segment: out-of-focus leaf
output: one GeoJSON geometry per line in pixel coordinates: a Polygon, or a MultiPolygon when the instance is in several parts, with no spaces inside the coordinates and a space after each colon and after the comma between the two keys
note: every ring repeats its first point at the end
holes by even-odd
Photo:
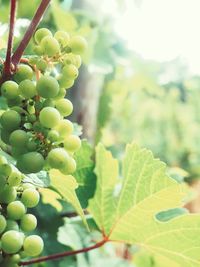
{"type": "Polygon", "coordinates": [[[50,189],[46,188],[40,188],[39,191],[41,193],[42,197],[42,202],[45,204],[49,204],[55,208],[58,212],[62,211],[62,206],[58,200],[61,200],[62,199],[60,195],[56,192],[50,189]]]}

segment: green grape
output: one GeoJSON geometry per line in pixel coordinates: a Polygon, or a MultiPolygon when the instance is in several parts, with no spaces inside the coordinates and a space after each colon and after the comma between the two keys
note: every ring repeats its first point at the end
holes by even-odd
{"type": "Polygon", "coordinates": [[[60,135],[60,136],[65,138],[66,137],[69,135],[71,135],[73,131],[73,123],[72,125],[71,121],[67,120],[64,120],[60,121],[60,122],[56,128],[56,129],[60,135]]]}
{"type": "Polygon", "coordinates": [[[1,139],[5,144],[9,144],[9,142],[10,132],[8,131],[4,128],[2,129],[1,130],[1,139]]]}
{"type": "Polygon", "coordinates": [[[32,105],[28,104],[27,108],[27,112],[28,111],[30,115],[35,115],[35,107],[31,104],[32,105]]]}
{"type": "Polygon", "coordinates": [[[4,175],[0,174],[0,193],[2,191],[7,182],[7,177],[4,175]]]}
{"type": "Polygon", "coordinates": [[[60,31],[62,30],[58,31],[57,31],[54,36],[54,37],[63,47],[67,45],[69,43],[70,37],[68,33],[64,31],[60,31]]]}
{"type": "Polygon", "coordinates": [[[5,230],[7,223],[5,217],[2,215],[0,215],[0,234],[5,230]]]}
{"type": "Polygon", "coordinates": [[[51,30],[50,32],[47,28],[41,28],[39,29],[35,32],[34,38],[36,42],[37,43],[39,44],[42,40],[44,37],[48,36],[52,36],[51,30]]]}
{"type": "Polygon", "coordinates": [[[41,42],[41,46],[44,52],[44,54],[50,57],[52,57],[59,53],[60,51],[60,46],[58,42],[54,37],[50,36],[47,36],[43,38],[41,42]]]}
{"type": "Polygon", "coordinates": [[[58,95],[53,99],[56,100],[64,98],[66,94],[66,92],[65,88],[60,88],[58,95]]]}
{"type": "Polygon", "coordinates": [[[4,128],[8,131],[12,131],[18,129],[20,125],[21,121],[21,117],[20,116],[16,111],[12,110],[7,110],[9,111],[5,111],[2,115],[0,119],[0,122],[3,128],[4,128]]]}
{"type": "Polygon", "coordinates": [[[1,246],[4,252],[9,254],[13,254],[16,253],[22,248],[23,244],[23,240],[21,234],[19,232],[12,230],[5,232],[1,238],[1,246]]]}
{"type": "Polygon", "coordinates": [[[71,53],[69,54],[64,55],[63,59],[63,63],[64,65],[68,65],[72,64],[76,66],[77,68],[81,68],[80,67],[82,63],[82,61],[80,55],[76,55],[71,53]]]}
{"type": "Polygon", "coordinates": [[[67,163],[69,156],[67,152],[62,148],[54,148],[56,149],[52,149],[49,153],[47,159],[48,162],[51,167],[56,169],[60,169],[64,168],[64,167],[67,163]]]}
{"type": "Polygon", "coordinates": [[[48,137],[49,141],[54,142],[58,141],[59,137],[60,137],[58,132],[55,130],[50,130],[47,137],[48,137]]]}
{"type": "Polygon", "coordinates": [[[21,201],[14,201],[10,203],[9,203],[7,207],[7,214],[9,219],[13,220],[17,220],[21,219],[24,214],[26,213],[26,209],[24,205],[21,201]]]}
{"type": "Polygon", "coordinates": [[[7,163],[0,166],[0,171],[1,175],[9,176],[12,172],[12,168],[10,164],[7,163]]]}
{"type": "Polygon", "coordinates": [[[8,163],[7,159],[3,156],[0,155],[0,165],[7,164],[8,163]]]}
{"type": "Polygon", "coordinates": [[[76,170],[76,161],[71,157],[69,157],[67,161],[67,163],[63,169],[61,169],[61,172],[68,175],[69,174],[71,174],[75,172],[76,170]]]}
{"type": "Polygon", "coordinates": [[[11,186],[19,186],[22,180],[22,175],[19,171],[15,170],[14,169],[10,175],[9,174],[8,181],[8,185],[11,186]]]}
{"type": "Polygon", "coordinates": [[[55,107],[55,102],[51,99],[46,99],[43,103],[43,107],[55,107]]]}
{"type": "Polygon", "coordinates": [[[32,188],[28,188],[27,190],[26,188],[22,194],[21,200],[26,207],[31,208],[36,207],[39,202],[40,196],[37,190],[32,188]]]}
{"type": "Polygon", "coordinates": [[[5,230],[6,232],[12,230],[19,231],[19,227],[17,222],[13,220],[9,220],[8,218],[7,223],[5,230]]]}
{"type": "Polygon", "coordinates": [[[19,95],[19,88],[17,83],[13,81],[7,81],[3,83],[1,87],[1,92],[4,97],[10,100],[17,98],[19,95]]]}
{"type": "Polygon", "coordinates": [[[10,262],[13,263],[19,263],[21,258],[19,254],[16,254],[12,255],[9,259],[10,262]]]}
{"type": "Polygon", "coordinates": [[[0,195],[0,199],[1,203],[9,204],[11,202],[15,200],[17,196],[17,192],[15,188],[13,187],[5,186],[3,190],[1,191],[0,195]]]}
{"type": "Polygon", "coordinates": [[[40,113],[39,118],[40,122],[44,127],[51,128],[55,127],[60,121],[60,113],[54,108],[50,107],[46,107],[42,109],[40,113]]]}
{"type": "Polygon", "coordinates": [[[28,152],[27,149],[28,148],[24,146],[22,147],[16,147],[12,146],[11,149],[11,153],[13,157],[17,158],[22,155],[28,152]]]}
{"type": "Polygon", "coordinates": [[[44,165],[44,159],[42,155],[40,153],[36,152],[29,152],[25,154],[24,154],[18,158],[17,163],[18,169],[25,173],[36,173],[42,170],[42,169],[44,165]]]}
{"type": "Polygon", "coordinates": [[[35,122],[37,119],[36,115],[34,114],[29,114],[28,117],[28,121],[31,123],[35,122]]]}
{"type": "Polygon", "coordinates": [[[36,65],[37,69],[38,69],[43,72],[45,72],[46,68],[47,70],[48,65],[46,61],[42,59],[38,60],[40,61],[37,61],[36,65]]]}
{"type": "Polygon", "coordinates": [[[8,108],[9,107],[11,107],[12,109],[12,107],[21,105],[21,104],[23,100],[22,96],[18,95],[16,98],[12,99],[7,99],[8,108]]]}
{"type": "Polygon", "coordinates": [[[32,141],[29,141],[26,145],[27,150],[30,151],[35,151],[37,148],[37,143],[35,141],[31,140],[32,141]]]}
{"type": "Polygon", "coordinates": [[[21,219],[20,223],[20,227],[22,231],[26,232],[30,232],[34,230],[35,230],[35,229],[37,226],[37,220],[35,216],[31,214],[25,214],[21,219]]]}
{"type": "Polygon", "coordinates": [[[62,70],[62,75],[68,79],[71,80],[69,79],[73,79],[73,80],[77,78],[78,76],[78,72],[79,74],[77,67],[71,64],[69,65],[65,65],[62,70]]]}
{"type": "Polygon", "coordinates": [[[20,93],[24,98],[29,99],[33,97],[37,94],[36,87],[36,86],[33,81],[27,79],[22,81],[21,81],[19,85],[19,89],[20,93]]]}
{"type": "Polygon", "coordinates": [[[23,130],[16,130],[14,131],[10,134],[9,143],[12,145],[10,146],[21,147],[25,146],[28,141],[29,138],[27,133],[23,130]]]}
{"type": "Polygon", "coordinates": [[[60,86],[66,88],[64,89],[68,89],[71,88],[74,84],[74,79],[67,79],[67,77],[63,75],[60,75],[59,80],[59,82],[60,86]]]}
{"type": "Polygon", "coordinates": [[[34,47],[33,50],[35,54],[39,56],[43,55],[43,51],[44,53],[43,48],[39,45],[38,45],[34,47]]]}
{"type": "Polygon", "coordinates": [[[69,43],[69,47],[71,48],[72,53],[80,55],[84,53],[87,48],[87,43],[85,39],[81,36],[74,36],[70,39],[69,43]]]}
{"type": "Polygon", "coordinates": [[[31,235],[31,236],[26,237],[23,245],[25,253],[29,256],[33,256],[31,257],[37,256],[42,252],[44,245],[43,241],[39,236],[35,235],[31,235]]]}
{"type": "Polygon", "coordinates": [[[70,101],[67,99],[61,99],[57,101],[56,102],[56,108],[60,113],[63,116],[68,116],[72,113],[73,109],[73,105],[72,105],[71,101],[70,101]]]}
{"type": "Polygon", "coordinates": [[[20,83],[22,81],[27,79],[30,80],[33,78],[33,71],[31,67],[27,65],[23,64],[20,64],[18,67],[17,71],[14,76],[15,81],[18,83],[20,83]]]}
{"type": "Polygon", "coordinates": [[[79,137],[74,135],[69,135],[71,136],[67,136],[67,137],[64,141],[64,147],[67,151],[74,152],[78,150],[81,146],[81,141],[79,137]]]}
{"type": "Polygon", "coordinates": [[[39,95],[44,98],[52,98],[56,96],[58,94],[59,90],[59,85],[57,81],[54,77],[48,76],[42,76],[38,81],[36,87],[37,90],[39,95]]]}

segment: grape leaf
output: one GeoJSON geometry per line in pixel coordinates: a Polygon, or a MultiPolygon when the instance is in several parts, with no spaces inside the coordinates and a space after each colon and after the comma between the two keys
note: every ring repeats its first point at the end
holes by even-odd
{"type": "Polygon", "coordinates": [[[199,242],[195,237],[200,235],[200,215],[184,214],[179,216],[165,222],[160,221],[155,217],[159,212],[182,207],[184,198],[188,190],[186,186],[177,182],[166,175],[166,165],[158,159],[154,159],[152,153],[146,149],[142,149],[135,144],[128,145],[126,151],[122,166],[122,183],[120,192],[116,197],[116,187],[118,175],[118,163],[112,156],[110,152],[106,151],[102,144],[97,146],[96,154],[97,153],[96,159],[97,189],[94,197],[89,204],[89,209],[93,216],[98,226],[111,241],[117,241],[140,246],[148,250],[155,255],[159,255],[178,264],[177,266],[184,267],[190,266],[195,267],[200,267],[200,246],[199,242]]]}
{"type": "Polygon", "coordinates": [[[48,188],[40,188],[39,191],[41,193],[42,197],[42,202],[45,204],[49,204],[55,208],[58,212],[62,211],[62,206],[60,202],[57,200],[61,199],[61,195],[56,192],[48,188]]]}
{"type": "Polygon", "coordinates": [[[78,181],[79,186],[76,191],[78,197],[80,201],[83,208],[86,208],[88,205],[88,200],[93,197],[96,185],[96,176],[94,173],[94,161],[90,158],[92,158],[93,150],[92,148],[86,140],[84,140],[83,139],[81,148],[75,153],[74,157],[76,161],[77,165],[77,168],[75,173],[73,174],[76,179],[77,183],[78,181]]]}
{"type": "Polygon", "coordinates": [[[74,207],[77,212],[81,217],[83,221],[87,228],[88,228],[88,226],[85,218],[84,213],[81,206],[76,194],[75,190],[77,189],[78,185],[75,179],[72,175],[66,175],[62,174],[59,170],[53,169],[51,169],[49,173],[51,184],[51,185],[63,198],[65,200],[70,203],[74,207]]]}

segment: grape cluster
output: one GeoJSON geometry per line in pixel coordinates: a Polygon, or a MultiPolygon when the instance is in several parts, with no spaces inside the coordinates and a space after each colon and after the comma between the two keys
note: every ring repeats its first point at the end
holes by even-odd
{"type": "Polygon", "coordinates": [[[37,225],[37,219],[33,214],[27,213],[27,208],[32,208],[38,205],[40,197],[38,192],[32,184],[26,183],[22,184],[23,174],[13,166],[9,164],[7,160],[4,156],[0,156],[0,241],[1,245],[0,254],[0,266],[7,267],[17,267],[19,262],[20,262],[21,258],[29,256],[37,256],[42,252],[43,248],[43,240],[39,236],[35,235],[28,235],[28,233],[34,231],[37,225]]]}
{"type": "Polygon", "coordinates": [[[70,36],[67,32],[61,31],[56,32],[54,36],[47,28],[42,28],[37,30],[34,37],[35,43],[35,52],[37,55],[30,58],[27,63],[19,64],[12,80],[4,82],[1,87],[1,94],[7,100],[8,108],[0,117],[1,133],[1,138],[3,142],[10,146],[12,155],[16,160],[18,169],[25,174],[36,173],[44,169],[53,168],[58,169],[65,174],[70,174],[74,172],[76,168],[76,163],[73,157],[73,153],[80,147],[81,143],[80,138],[73,133],[73,125],[70,120],[64,118],[71,114],[73,110],[73,105],[66,97],[67,89],[73,86],[75,80],[79,73],[78,69],[81,65],[81,55],[84,51],[87,45],[85,39],[80,36],[70,36]]]}

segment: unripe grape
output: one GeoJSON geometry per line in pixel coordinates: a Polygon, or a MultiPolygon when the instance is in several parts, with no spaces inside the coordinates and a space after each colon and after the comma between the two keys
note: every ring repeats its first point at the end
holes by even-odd
{"type": "Polygon", "coordinates": [[[4,233],[2,237],[1,238],[1,245],[4,252],[10,254],[16,253],[21,249],[23,244],[23,240],[20,233],[16,231],[12,230],[9,231],[4,233]]]}
{"type": "Polygon", "coordinates": [[[7,182],[7,177],[4,175],[0,174],[0,193],[2,191],[7,182]]]}
{"type": "Polygon", "coordinates": [[[43,103],[43,107],[55,107],[55,102],[51,99],[46,99],[43,103]]]}
{"type": "Polygon", "coordinates": [[[60,169],[64,168],[64,167],[67,163],[69,156],[67,152],[62,148],[54,148],[56,149],[52,149],[49,153],[47,158],[48,162],[51,167],[56,169],[60,169]]]}
{"type": "Polygon", "coordinates": [[[71,48],[72,53],[80,55],[84,53],[87,48],[87,43],[85,39],[81,36],[74,36],[70,39],[69,43],[69,47],[71,48]]]}
{"type": "Polygon", "coordinates": [[[18,147],[25,146],[28,141],[29,138],[27,134],[24,130],[16,130],[14,131],[10,134],[10,136],[9,141],[12,146],[18,147]]]}
{"type": "Polygon", "coordinates": [[[71,88],[74,84],[74,79],[67,79],[67,77],[63,75],[60,75],[59,80],[58,80],[61,87],[66,88],[64,89],[68,89],[71,88]]]}
{"type": "Polygon", "coordinates": [[[35,141],[31,140],[32,141],[29,141],[26,145],[27,150],[30,151],[35,151],[37,148],[37,143],[35,141]]]}
{"type": "Polygon", "coordinates": [[[8,218],[6,228],[5,230],[6,232],[12,230],[19,231],[19,227],[17,222],[13,220],[9,220],[8,218]]]}
{"type": "Polygon", "coordinates": [[[9,140],[10,132],[8,131],[4,128],[2,129],[1,130],[1,139],[5,144],[9,144],[9,140]]]}
{"type": "Polygon", "coordinates": [[[69,137],[68,135],[64,142],[64,147],[67,151],[74,152],[78,150],[81,146],[81,141],[79,137],[74,135],[70,135],[69,137]]]}
{"type": "Polygon", "coordinates": [[[2,215],[0,215],[0,234],[5,230],[7,223],[5,217],[2,215]]]}
{"type": "Polygon", "coordinates": [[[4,164],[0,166],[0,171],[1,175],[9,176],[12,172],[12,168],[10,164],[6,163],[8,164],[4,164]]]}
{"type": "Polygon", "coordinates": [[[44,245],[43,241],[39,236],[35,235],[31,235],[31,236],[26,237],[24,243],[24,245],[23,245],[25,253],[29,256],[37,256],[42,252],[44,245]]]}
{"type": "Polygon", "coordinates": [[[15,200],[17,196],[17,192],[15,188],[13,187],[6,186],[1,192],[0,195],[0,199],[1,203],[3,203],[7,204],[15,200]]]}
{"type": "Polygon", "coordinates": [[[59,137],[60,137],[58,132],[55,130],[50,130],[47,137],[48,137],[48,138],[51,142],[55,142],[58,141],[59,137]]]}
{"type": "Polygon", "coordinates": [[[22,231],[26,232],[30,232],[34,230],[35,230],[35,229],[37,225],[37,220],[35,216],[31,214],[25,214],[21,219],[20,223],[20,227],[22,231]]]}
{"type": "Polygon", "coordinates": [[[34,47],[33,50],[35,54],[39,56],[43,55],[44,52],[42,47],[39,45],[38,45],[34,47]]]}
{"type": "Polygon", "coordinates": [[[67,119],[60,121],[60,122],[56,128],[56,129],[62,138],[63,137],[67,137],[67,136],[72,134],[73,130],[73,124],[68,120],[67,119]]]}
{"type": "Polygon", "coordinates": [[[19,186],[22,180],[22,174],[18,171],[16,170],[15,172],[15,170],[9,175],[8,180],[8,185],[11,186],[19,186]]]}
{"type": "Polygon", "coordinates": [[[60,51],[60,46],[58,42],[54,37],[50,36],[47,36],[43,38],[41,42],[41,46],[45,54],[46,55],[50,57],[52,57],[59,53],[60,51]]]}
{"type": "Polygon", "coordinates": [[[37,94],[36,87],[36,85],[30,80],[26,79],[26,80],[21,81],[19,85],[19,90],[21,95],[27,99],[29,99],[33,97],[37,94]]]}
{"type": "Polygon", "coordinates": [[[33,77],[33,71],[31,67],[27,65],[23,64],[20,64],[18,67],[17,71],[14,76],[15,81],[18,83],[19,83],[24,80],[26,79],[31,80],[33,77]]]}
{"type": "Polygon", "coordinates": [[[61,169],[61,171],[62,173],[67,175],[70,174],[74,173],[76,170],[76,161],[71,157],[69,157],[67,163],[63,169],[61,169]]]}
{"type": "Polygon", "coordinates": [[[42,59],[40,59],[36,64],[37,69],[38,69],[43,72],[47,69],[48,65],[46,61],[42,59]]]}
{"type": "Polygon", "coordinates": [[[29,114],[28,117],[27,117],[29,122],[32,123],[36,121],[37,119],[36,115],[34,114],[29,114]]]}
{"type": "Polygon", "coordinates": [[[7,159],[3,156],[0,155],[0,165],[7,164],[8,163],[7,159]]]}
{"type": "Polygon", "coordinates": [[[79,73],[77,67],[71,64],[69,65],[65,65],[62,70],[62,75],[68,79],[70,80],[73,79],[73,80],[77,78],[79,73]]]}
{"type": "Polygon", "coordinates": [[[19,114],[16,111],[12,110],[7,110],[9,111],[5,111],[2,115],[0,119],[1,124],[3,128],[4,128],[8,131],[12,131],[19,128],[21,122],[21,118],[19,114]]]}
{"type": "Polygon", "coordinates": [[[42,28],[38,29],[35,33],[34,38],[36,42],[37,43],[39,44],[44,37],[48,36],[52,36],[52,35],[51,31],[46,28],[42,28]]]}
{"type": "Polygon", "coordinates": [[[18,169],[25,173],[36,173],[42,170],[42,169],[44,165],[44,159],[42,155],[40,153],[36,152],[29,152],[25,154],[21,155],[17,162],[18,169]]]}
{"type": "Polygon", "coordinates": [[[65,88],[60,88],[58,95],[53,99],[56,100],[64,98],[66,94],[66,92],[65,88]]]}
{"type": "Polygon", "coordinates": [[[7,213],[8,217],[12,220],[18,220],[22,218],[22,217],[26,212],[26,210],[24,204],[20,201],[14,201],[10,203],[9,204],[7,207],[7,213]]]}
{"type": "Polygon", "coordinates": [[[54,37],[62,46],[66,46],[69,42],[70,38],[69,34],[67,32],[63,31],[59,30],[61,31],[57,31],[54,36],[54,37]]]}
{"type": "Polygon", "coordinates": [[[28,148],[24,146],[22,147],[16,147],[12,146],[11,149],[11,153],[13,157],[17,158],[22,155],[28,152],[27,149],[28,148]]]}
{"type": "Polygon", "coordinates": [[[19,91],[18,84],[16,82],[12,81],[7,81],[2,84],[1,89],[2,95],[6,98],[11,100],[17,98],[19,95],[19,91]]]}
{"type": "Polygon", "coordinates": [[[27,189],[26,188],[22,194],[21,200],[26,207],[31,208],[36,207],[39,202],[40,196],[37,190],[30,188],[27,189]]]}
{"type": "Polygon", "coordinates": [[[12,255],[9,259],[10,262],[13,263],[19,263],[21,258],[19,254],[16,254],[12,255]]]}
{"type": "Polygon", "coordinates": [[[48,76],[42,76],[38,81],[36,87],[38,94],[44,98],[52,98],[56,96],[58,94],[59,90],[59,85],[57,81],[54,77],[48,76]]]}
{"type": "Polygon", "coordinates": [[[73,105],[72,105],[71,101],[70,101],[67,99],[61,99],[57,101],[56,102],[56,108],[60,113],[63,116],[68,116],[72,113],[73,109],[73,105]]]}
{"type": "Polygon", "coordinates": [[[71,53],[70,54],[66,54],[63,59],[63,63],[64,65],[68,65],[72,64],[76,66],[78,68],[80,68],[82,61],[80,55],[76,55],[71,53]]]}
{"type": "Polygon", "coordinates": [[[39,116],[40,123],[45,127],[49,128],[53,128],[54,127],[58,124],[59,124],[60,120],[60,113],[54,108],[50,107],[46,107],[42,109],[39,116]]]}

